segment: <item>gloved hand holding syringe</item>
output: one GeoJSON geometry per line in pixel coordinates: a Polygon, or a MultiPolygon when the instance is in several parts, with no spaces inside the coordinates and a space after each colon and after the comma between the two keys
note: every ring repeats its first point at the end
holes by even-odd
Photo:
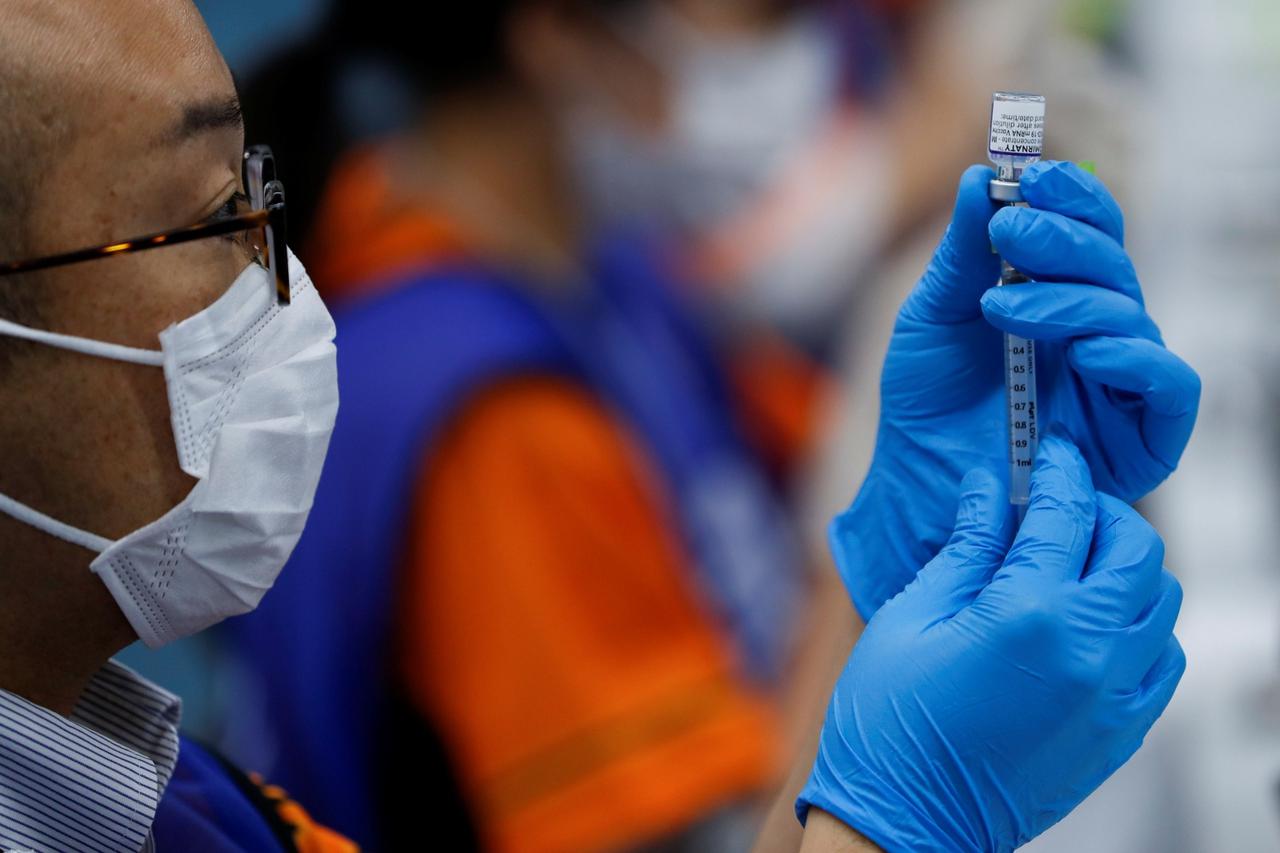
{"type": "MultiPolygon", "coordinates": [[[[993,96],[988,148],[988,155],[997,168],[997,176],[988,183],[992,201],[1008,205],[1024,205],[1019,183],[1023,170],[1040,159],[1042,153],[1045,111],[1045,98],[1040,95],[997,91],[993,96]]],[[[1004,333],[1004,356],[1007,405],[1010,474],[1009,487],[1010,502],[1015,505],[1020,521],[1026,512],[1030,491],[1031,468],[1037,452],[1039,437],[1036,386],[1036,364],[1035,341],[1010,333],[1004,333]]],[[[1003,286],[1026,283],[1028,278],[1002,258],[999,284],[1003,286]]]]}
{"type": "Polygon", "coordinates": [[[975,468],[996,472],[1013,462],[1012,502],[1025,505],[1036,440],[1056,430],[1078,446],[1099,491],[1132,503],[1158,485],[1175,468],[1193,428],[1200,388],[1196,373],[1165,347],[1157,325],[1147,312],[1138,273],[1125,248],[1122,209],[1098,177],[1071,163],[1038,160],[1043,133],[1043,101],[998,100],[989,148],[1000,171],[972,166],[960,180],[953,217],[934,257],[898,314],[883,370],[875,454],[856,501],[832,525],[833,557],[864,619],[908,585],[921,566],[938,553],[952,533],[962,477],[975,468]],[[1036,283],[1025,286],[1001,286],[1002,260],[1036,283]],[[1017,342],[1036,340],[1035,351],[1017,342]]]}

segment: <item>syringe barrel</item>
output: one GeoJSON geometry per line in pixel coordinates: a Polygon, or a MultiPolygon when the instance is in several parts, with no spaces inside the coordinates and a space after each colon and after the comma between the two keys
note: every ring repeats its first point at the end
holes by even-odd
{"type": "MultiPolygon", "coordinates": [[[[1026,93],[997,92],[993,94],[988,150],[989,158],[997,168],[997,177],[990,182],[989,193],[993,200],[1005,205],[1024,205],[1019,184],[1023,170],[1041,158],[1042,153],[1045,105],[1044,96],[1026,93]]],[[[1021,519],[1029,502],[1030,476],[1039,438],[1035,342],[1008,333],[1004,337],[1004,348],[1010,472],[1009,495],[1021,519]]],[[[1028,278],[1002,258],[1000,286],[1027,283],[1028,278]]]]}

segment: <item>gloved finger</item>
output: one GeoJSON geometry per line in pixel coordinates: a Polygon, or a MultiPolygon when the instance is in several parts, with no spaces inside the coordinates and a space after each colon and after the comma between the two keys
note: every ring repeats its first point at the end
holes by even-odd
{"type": "Polygon", "coordinates": [[[1036,283],[1032,284],[990,288],[981,298],[982,311],[988,322],[1004,331],[1035,340],[1055,340],[1092,335],[1141,338],[1161,343],[1160,330],[1141,305],[1125,295],[1100,287],[1083,284],[1036,283]]]}
{"type": "Polygon", "coordinates": [[[996,578],[1042,577],[1078,580],[1085,565],[1096,521],[1096,496],[1090,472],[1078,449],[1068,439],[1048,434],[1041,442],[1032,473],[1029,506],[1013,544],[996,578]]]}
{"type": "Polygon", "coordinates": [[[1113,669],[1113,683],[1122,691],[1137,690],[1164,650],[1172,634],[1182,604],[1183,596],[1181,585],[1168,571],[1161,571],[1156,593],[1136,621],[1125,632],[1125,636],[1117,650],[1118,656],[1113,669]]]}
{"type": "Polygon", "coordinates": [[[1105,233],[1122,245],[1124,241],[1124,220],[1122,210],[1101,180],[1073,163],[1062,161],[1042,161],[1027,168],[1019,180],[1024,200],[1033,208],[1052,211],[1089,224],[1105,233]]]}
{"type": "Polygon", "coordinates": [[[1185,653],[1177,637],[1172,635],[1167,638],[1163,650],[1144,678],[1139,688],[1137,699],[1144,711],[1144,715],[1149,724],[1154,722],[1166,709],[1186,669],[1186,658],[1185,653]]]}
{"type": "Polygon", "coordinates": [[[1109,776],[1135,753],[1152,727],[1167,708],[1185,671],[1186,665],[1185,654],[1176,636],[1171,635],[1166,638],[1165,644],[1159,656],[1137,688],[1121,694],[1119,706],[1110,711],[1116,722],[1132,733],[1130,742],[1115,749],[1103,777],[1109,776]]]}
{"type": "Polygon", "coordinates": [[[1201,392],[1201,380],[1191,367],[1163,346],[1144,339],[1103,337],[1089,337],[1071,341],[1067,349],[1068,362],[1081,377],[1115,389],[1139,395],[1143,402],[1140,424],[1141,435],[1148,452],[1171,472],[1176,466],[1194,428],[1201,392]]]}
{"type": "Polygon", "coordinates": [[[1096,525],[1090,554],[1082,581],[1085,588],[1084,601],[1101,624],[1118,627],[1128,627],[1151,602],[1161,582],[1163,571],[1164,545],[1161,538],[1147,521],[1126,503],[1109,495],[1099,494],[1096,525]]]}
{"type": "Polygon", "coordinates": [[[1093,226],[1050,211],[1011,206],[1001,209],[992,217],[989,227],[990,239],[1000,256],[1025,275],[1037,281],[1087,282],[1123,293],[1141,304],[1143,297],[1136,271],[1129,256],[1117,241],[1093,226]]]}
{"type": "Polygon", "coordinates": [[[902,315],[921,322],[949,324],[965,322],[980,317],[978,299],[999,276],[999,260],[992,250],[987,226],[998,206],[988,198],[988,184],[995,174],[989,167],[971,166],[961,177],[951,223],[923,276],[904,304],[902,315]]]}
{"type": "Polygon", "coordinates": [[[951,617],[969,604],[987,585],[1004,560],[1014,535],[1014,517],[1005,485],[1000,478],[986,470],[976,469],[966,474],[961,483],[961,493],[954,531],[945,546],[918,574],[912,594],[932,621],[951,617]]]}

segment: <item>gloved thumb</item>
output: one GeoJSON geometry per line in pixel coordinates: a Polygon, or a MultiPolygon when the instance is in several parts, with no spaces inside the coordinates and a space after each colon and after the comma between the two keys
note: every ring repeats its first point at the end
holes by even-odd
{"type": "Polygon", "coordinates": [[[904,304],[901,314],[904,318],[926,323],[958,323],[976,319],[981,316],[980,300],[984,292],[995,284],[999,274],[999,260],[992,248],[988,225],[998,206],[990,200],[988,186],[995,173],[989,167],[971,166],[961,177],[951,222],[923,276],[904,304]]]}
{"type": "Polygon", "coordinates": [[[916,604],[934,621],[951,617],[969,605],[988,584],[1003,563],[1015,535],[1015,519],[1003,481],[989,471],[978,469],[970,472],[963,478],[955,526],[949,540],[935,558],[921,570],[914,584],[903,593],[916,598],[916,604]]]}

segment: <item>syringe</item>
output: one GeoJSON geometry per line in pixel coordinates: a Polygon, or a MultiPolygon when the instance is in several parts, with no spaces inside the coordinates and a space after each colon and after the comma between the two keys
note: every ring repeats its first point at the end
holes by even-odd
{"type": "MultiPolygon", "coordinates": [[[[1041,95],[997,91],[993,96],[988,151],[990,159],[997,168],[997,177],[989,183],[989,195],[993,200],[1006,205],[1024,204],[1020,188],[1020,178],[1024,169],[1041,158],[1046,100],[1041,95]]],[[[1031,470],[1038,446],[1038,417],[1036,395],[1036,358],[1034,341],[1006,333],[1004,337],[1004,352],[1010,467],[1009,495],[1021,521],[1029,502],[1031,470]]],[[[1002,259],[999,287],[1024,283],[1029,279],[1002,259]]]]}

